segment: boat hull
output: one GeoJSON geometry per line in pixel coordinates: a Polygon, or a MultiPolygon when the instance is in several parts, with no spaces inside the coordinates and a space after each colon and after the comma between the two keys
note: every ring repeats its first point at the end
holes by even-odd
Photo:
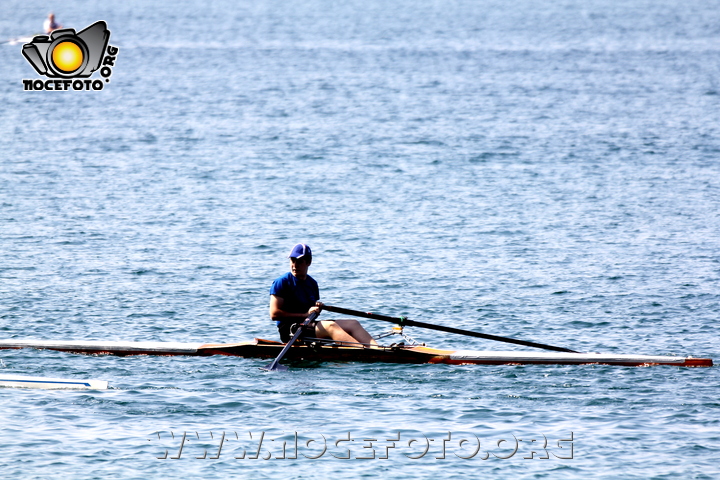
{"type": "MultiPolygon", "coordinates": [[[[606,365],[633,366],[665,365],[691,367],[708,367],[713,365],[712,359],[676,356],[545,352],[444,350],[421,346],[386,347],[375,349],[350,346],[301,344],[292,346],[285,355],[285,360],[408,363],[499,365],[507,364],[522,365],[528,364],[559,365],[600,364],[606,365]]],[[[0,340],[0,349],[34,348],[95,355],[172,355],[195,356],[224,355],[251,358],[275,358],[285,345],[271,340],[255,339],[250,341],[230,344],[213,344],[166,342],[58,341],[36,340],[0,340]]]]}

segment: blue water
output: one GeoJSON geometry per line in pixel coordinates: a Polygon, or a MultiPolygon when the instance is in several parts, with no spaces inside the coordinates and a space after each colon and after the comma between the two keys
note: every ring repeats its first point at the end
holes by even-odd
{"type": "MultiPolygon", "coordinates": [[[[61,23],[79,29],[105,19],[119,52],[110,82],[99,92],[24,92],[22,78],[40,79],[20,53],[21,46],[0,45],[0,338],[215,342],[277,337],[267,312],[269,285],[287,270],[286,253],[295,242],[309,242],[316,256],[311,269],[326,303],[588,351],[720,357],[717,321],[720,311],[720,12],[716,2],[648,0],[397,1],[139,2],[51,2],[8,0],[0,7],[0,39],[36,33],[52,8],[61,23]]],[[[108,380],[111,390],[91,392],[0,389],[0,470],[5,478],[147,479],[195,476],[199,478],[394,478],[711,479],[720,477],[720,392],[718,368],[299,364],[283,375],[261,372],[262,360],[221,357],[92,357],[44,351],[0,351],[2,373],[108,380]],[[281,458],[283,440],[289,452],[297,432],[298,459],[281,458]]],[[[508,350],[522,347],[415,329],[410,334],[434,347],[508,350]]],[[[365,320],[375,335],[388,326],[365,320]]]]}

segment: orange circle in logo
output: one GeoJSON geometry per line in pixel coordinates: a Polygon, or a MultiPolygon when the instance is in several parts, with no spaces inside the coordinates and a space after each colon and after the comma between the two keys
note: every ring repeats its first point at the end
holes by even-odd
{"type": "Polygon", "coordinates": [[[65,41],[56,45],[52,53],[52,60],[55,66],[64,72],[69,73],[73,72],[80,68],[83,62],[83,52],[77,44],[69,41],[65,41]]]}

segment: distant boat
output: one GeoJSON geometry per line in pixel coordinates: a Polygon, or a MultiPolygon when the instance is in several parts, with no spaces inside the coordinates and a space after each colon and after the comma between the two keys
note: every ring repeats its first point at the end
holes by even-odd
{"type": "Polygon", "coordinates": [[[10,375],[0,373],[0,387],[14,387],[44,389],[90,389],[103,390],[108,388],[108,382],[99,380],[60,379],[56,378],[10,375]]]}
{"type": "Polygon", "coordinates": [[[9,45],[13,45],[24,44],[29,42],[32,41],[35,36],[44,34],[38,33],[33,35],[14,38],[5,41],[0,43],[9,45]]]}

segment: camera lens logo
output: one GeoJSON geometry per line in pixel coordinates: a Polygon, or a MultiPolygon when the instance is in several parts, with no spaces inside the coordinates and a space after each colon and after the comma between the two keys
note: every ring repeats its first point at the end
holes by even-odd
{"type": "Polygon", "coordinates": [[[58,70],[60,72],[72,75],[83,66],[86,62],[87,57],[84,53],[81,45],[71,41],[65,41],[56,45],[52,52],[52,63],[58,70]]]}
{"type": "Polygon", "coordinates": [[[87,78],[100,68],[102,77],[108,82],[118,49],[108,45],[110,34],[105,21],[99,21],[79,32],[71,28],[55,30],[49,35],[39,35],[23,46],[22,54],[39,74],[54,79],[65,79],[60,81],[23,80],[26,90],[69,90],[71,85],[74,90],[100,90],[104,87],[101,80],[90,81],[68,80],[87,78]]]}

